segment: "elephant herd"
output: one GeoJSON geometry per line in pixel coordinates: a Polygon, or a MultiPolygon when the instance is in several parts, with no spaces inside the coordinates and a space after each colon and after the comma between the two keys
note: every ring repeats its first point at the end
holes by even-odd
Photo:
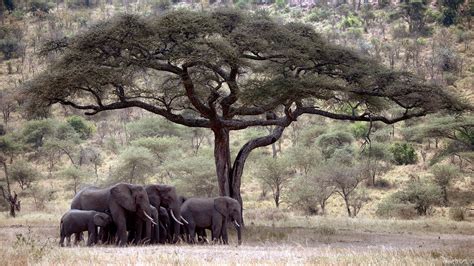
{"type": "Polygon", "coordinates": [[[97,243],[108,244],[116,244],[122,246],[132,244],[154,244],[175,243],[181,240],[193,243],[207,241],[206,229],[211,230],[211,238],[213,242],[221,242],[228,245],[227,224],[232,222],[237,231],[238,243],[241,244],[241,206],[237,201],[229,197],[203,198],[187,198],[178,196],[175,187],[167,185],[148,185],[144,186],[124,183],[119,183],[106,188],[88,187],[78,192],[72,200],[71,209],[62,216],[60,224],[60,245],[64,247],[64,238],[69,246],[71,235],[75,234],[75,244],[82,239],[82,232],[88,231],[88,247],[97,243]]]}

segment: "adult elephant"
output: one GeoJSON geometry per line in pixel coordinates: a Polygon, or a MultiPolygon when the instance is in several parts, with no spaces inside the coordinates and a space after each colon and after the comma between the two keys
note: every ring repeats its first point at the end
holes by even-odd
{"type": "MultiPolygon", "coordinates": [[[[159,210],[160,207],[164,207],[169,211],[171,219],[174,221],[173,228],[174,232],[179,232],[179,228],[183,223],[187,223],[187,221],[181,217],[181,199],[177,196],[176,190],[174,186],[155,184],[157,185],[148,185],[144,187],[146,191],[151,205],[159,210]]],[[[172,243],[177,242],[178,238],[176,233],[173,238],[172,243]]]]}
{"type": "Polygon", "coordinates": [[[181,208],[181,215],[189,222],[185,226],[189,235],[189,241],[194,243],[196,230],[198,228],[204,229],[207,228],[211,228],[212,236],[212,240],[215,242],[222,238],[223,243],[228,245],[227,226],[227,222],[229,221],[233,222],[237,231],[239,246],[241,243],[241,207],[238,201],[229,197],[218,197],[214,198],[191,198],[185,201],[181,208]]]}
{"type": "Polygon", "coordinates": [[[124,183],[118,183],[118,184],[105,188],[89,187],[83,189],[76,194],[71,204],[71,209],[88,210],[93,210],[103,212],[109,212],[116,227],[118,238],[118,245],[127,245],[127,219],[129,221],[135,217],[140,217],[141,220],[155,223],[149,214],[151,214],[150,203],[147,193],[143,186],[124,183]]]}

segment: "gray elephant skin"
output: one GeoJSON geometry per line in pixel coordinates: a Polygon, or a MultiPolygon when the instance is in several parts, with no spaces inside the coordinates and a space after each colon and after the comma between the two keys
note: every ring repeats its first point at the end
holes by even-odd
{"type": "MultiPolygon", "coordinates": [[[[78,235],[84,231],[88,231],[88,238],[87,245],[90,246],[97,243],[97,227],[106,228],[112,221],[111,217],[107,214],[102,212],[94,211],[74,210],[70,210],[62,216],[60,223],[60,246],[64,246],[64,239],[67,238],[67,245],[70,246],[70,238],[72,234],[78,235]]],[[[76,236],[76,243],[78,240],[76,236]]]]}
{"type": "MultiPolygon", "coordinates": [[[[126,245],[128,240],[127,231],[127,221],[133,221],[138,217],[144,222],[151,221],[149,222],[155,223],[150,216],[151,212],[150,203],[146,190],[143,186],[124,183],[118,183],[118,184],[105,188],[89,187],[83,189],[76,194],[71,204],[71,209],[86,210],[93,210],[101,212],[109,211],[117,231],[118,241],[118,245],[126,245]]],[[[141,226],[137,235],[136,236],[141,237],[141,226]]],[[[140,238],[135,240],[139,242],[140,238]]]]}
{"type": "MultiPolygon", "coordinates": [[[[176,190],[174,186],[164,185],[148,185],[144,187],[147,193],[149,198],[150,204],[158,210],[162,207],[168,210],[170,215],[170,221],[171,219],[175,222],[172,224],[174,232],[179,232],[179,227],[184,223],[188,222],[182,218],[181,213],[181,199],[177,196],[176,190]]],[[[174,243],[179,239],[175,233],[171,242],[174,243]]]]}
{"type": "Polygon", "coordinates": [[[216,242],[221,238],[224,244],[228,244],[227,227],[227,222],[233,222],[237,232],[239,246],[241,243],[241,207],[237,200],[227,197],[217,197],[215,198],[191,198],[185,201],[181,208],[181,213],[184,218],[188,222],[185,226],[191,243],[195,242],[195,236],[197,228],[206,229],[211,229],[212,235],[212,240],[216,242]]]}

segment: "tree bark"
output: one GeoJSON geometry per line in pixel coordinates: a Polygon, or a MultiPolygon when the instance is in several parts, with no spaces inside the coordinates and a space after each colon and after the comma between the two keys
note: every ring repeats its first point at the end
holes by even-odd
{"type": "Polygon", "coordinates": [[[220,196],[228,196],[233,197],[230,184],[232,184],[230,173],[231,165],[229,138],[229,130],[224,128],[213,129],[215,139],[214,142],[214,152],[216,168],[217,175],[219,188],[219,192],[220,196]]]}
{"type": "Polygon", "coordinates": [[[285,127],[278,126],[274,128],[273,132],[269,135],[251,140],[244,145],[240,150],[235,159],[232,167],[230,176],[232,177],[231,192],[230,196],[238,201],[241,205],[243,211],[243,203],[240,190],[241,184],[241,179],[246,160],[250,154],[250,152],[256,148],[269,145],[275,143],[281,137],[285,127]]]}

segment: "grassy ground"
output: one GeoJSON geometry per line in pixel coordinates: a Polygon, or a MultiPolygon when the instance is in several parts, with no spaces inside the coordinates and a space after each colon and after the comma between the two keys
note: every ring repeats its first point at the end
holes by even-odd
{"type": "Polygon", "coordinates": [[[440,219],[400,220],[354,219],[342,217],[302,217],[276,212],[273,218],[264,211],[258,212],[268,218],[264,220],[255,219],[258,215],[248,210],[247,225],[243,235],[244,242],[242,246],[235,246],[235,236],[233,230],[229,230],[231,234],[231,246],[203,245],[191,246],[186,244],[120,248],[99,246],[91,248],[84,247],[58,248],[58,214],[33,213],[21,214],[15,220],[4,215],[0,216],[0,255],[8,265],[41,264],[60,264],[64,265],[77,264],[163,264],[184,265],[211,264],[215,265],[254,264],[278,265],[283,264],[376,264],[396,264],[427,265],[449,263],[457,263],[470,264],[474,262],[474,224],[467,222],[456,222],[440,219]]]}

